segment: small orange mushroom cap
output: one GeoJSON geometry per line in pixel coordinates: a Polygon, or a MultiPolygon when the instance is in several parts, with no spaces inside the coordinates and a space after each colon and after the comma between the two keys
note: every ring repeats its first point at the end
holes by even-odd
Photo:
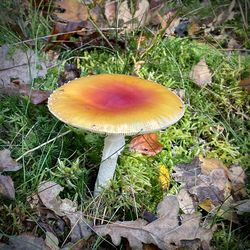
{"type": "Polygon", "coordinates": [[[130,135],[135,134],[146,133],[166,128],[179,120],[184,115],[184,107],[183,103],[179,97],[161,85],[148,80],[141,79],[137,77],[117,74],[101,74],[92,76],[76,79],[62,86],[53,92],[48,101],[49,110],[59,119],[66,123],[76,127],[92,131],[97,133],[118,134],[126,134],[130,135]]]}

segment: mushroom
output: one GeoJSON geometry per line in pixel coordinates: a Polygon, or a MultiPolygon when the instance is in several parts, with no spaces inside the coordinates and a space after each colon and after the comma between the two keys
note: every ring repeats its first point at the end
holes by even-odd
{"type": "Polygon", "coordinates": [[[125,135],[129,135],[142,134],[164,129],[178,121],[184,115],[184,105],[181,99],[176,95],[165,87],[151,81],[132,76],[113,74],[100,74],[76,79],[66,84],[55,90],[48,100],[48,105],[50,112],[60,120],[72,126],[98,133],[108,134],[104,142],[104,146],[101,163],[95,185],[94,196],[98,195],[102,189],[107,187],[112,179],[115,171],[118,157],[125,145],[125,135]]]}

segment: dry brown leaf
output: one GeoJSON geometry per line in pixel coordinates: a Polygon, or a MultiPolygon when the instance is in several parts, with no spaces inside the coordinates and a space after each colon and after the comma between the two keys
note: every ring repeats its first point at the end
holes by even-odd
{"type": "Polygon", "coordinates": [[[235,200],[237,201],[243,198],[247,197],[246,184],[247,176],[245,173],[245,172],[241,166],[237,165],[231,165],[228,170],[228,177],[231,182],[232,186],[233,195],[235,200]]]}
{"type": "Polygon", "coordinates": [[[137,22],[139,24],[136,26],[140,27],[146,25],[148,22],[149,6],[150,8],[148,0],[138,0],[137,3],[137,9],[133,17],[137,22]]]}
{"type": "Polygon", "coordinates": [[[71,235],[71,240],[72,242],[76,242],[80,239],[88,239],[92,234],[92,232],[89,226],[91,223],[85,219],[82,212],[80,211],[76,211],[78,212],[71,213],[67,213],[67,217],[70,221],[70,223],[72,231],[70,237],[71,235]]]}
{"type": "Polygon", "coordinates": [[[116,1],[112,0],[108,0],[106,1],[105,2],[105,6],[104,8],[105,16],[110,25],[113,24],[116,18],[117,5],[116,1]]]}
{"type": "Polygon", "coordinates": [[[87,6],[80,2],[76,0],[57,0],[56,3],[59,8],[64,10],[64,12],[62,13],[58,13],[60,12],[55,13],[58,18],[64,21],[72,22],[76,22],[85,21],[88,19],[88,10],[87,6]]]}
{"type": "Polygon", "coordinates": [[[11,154],[10,150],[6,149],[0,151],[0,173],[2,172],[17,171],[23,167],[15,161],[11,158],[11,154]]]}
{"type": "Polygon", "coordinates": [[[177,195],[177,196],[179,203],[180,209],[186,214],[191,214],[195,212],[195,210],[196,206],[194,201],[190,194],[185,188],[181,189],[177,195]]]}
{"type": "Polygon", "coordinates": [[[241,87],[249,92],[250,92],[250,77],[240,80],[240,84],[239,82],[240,87],[241,87]]]}
{"type": "Polygon", "coordinates": [[[190,77],[193,82],[198,86],[200,87],[204,87],[207,85],[212,85],[212,75],[206,63],[205,59],[201,59],[193,68],[190,73],[190,77]]]}
{"type": "Polygon", "coordinates": [[[44,206],[53,211],[60,216],[65,216],[69,219],[71,227],[71,231],[70,235],[73,242],[75,242],[80,239],[83,238],[87,239],[91,234],[91,231],[89,227],[90,222],[85,219],[82,212],[77,210],[77,204],[74,202],[66,198],[62,200],[59,196],[59,193],[64,189],[60,185],[51,181],[46,182],[42,182],[38,188],[38,195],[44,206]]]}
{"type": "Polygon", "coordinates": [[[14,184],[10,176],[8,176],[0,175],[0,197],[5,198],[3,199],[7,199],[14,200],[15,198],[15,193],[14,184]]]}
{"type": "Polygon", "coordinates": [[[203,174],[208,175],[214,170],[216,169],[220,169],[220,168],[224,170],[226,174],[228,174],[228,170],[226,166],[223,163],[223,162],[218,159],[214,158],[204,158],[204,157],[200,155],[199,158],[201,170],[203,174]]]}
{"type": "Polygon", "coordinates": [[[129,145],[129,147],[130,151],[135,152],[137,152],[146,155],[154,156],[158,153],[162,151],[163,147],[163,145],[159,142],[156,134],[155,133],[151,133],[149,134],[145,134],[137,136],[134,137],[131,141],[129,145]]]}
{"type": "Polygon", "coordinates": [[[58,250],[60,249],[58,245],[59,243],[59,241],[57,237],[52,233],[47,231],[46,234],[45,242],[46,246],[48,246],[50,250],[58,250]]]}
{"type": "Polygon", "coordinates": [[[233,207],[236,209],[237,213],[237,214],[242,215],[246,213],[249,213],[250,215],[250,199],[245,199],[243,200],[237,201],[234,205],[233,203],[233,207]]]}
{"type": "Polygon", "coordinates": [[[190,194],[194,196],[200,207],[209,212],[211,212],[223,217],[223,218],[231,220],[237,223],[237,219],[236,215],[232,209],[231,210],[231,205],[234,201],[232,194],[233,194],[232,186],[230,181],[228,178],[228,171],[222,162],[216,159],[206,159],[202,157],[197,157],[189,164],[180,164],[175,167],[176,174],[174,172],[173,177],[184,186],[190,194]]]}
{"type": "Polygon", "coordinates": [[[75,203],[70,200],[66,198],[62,200],[59,196],[59,194],[64,188],[58,184],[54,182],[50,181],[46,182],[44,182],[39,185],[38,190],[38,195],[44,205],[45,206],[56,213],[56,214],[60,216],[64,216],[67,213],[73,213],[77,211],[77,207],[75,203]]]}
{"type": "Polygon", "coordinates": [[[134,29],[143,26],[147,24],[149,20],[148,18],[149,10],[149,2],[146,0],[138,0],[137,2],[137,6],[136,10],[134,14],[131,13],[128,2],[129,1],[125,0],[118,5],[117,10],[117,18],[119,22],[119,26],[124,28],[126,31],[134,29]]]}
{"type": "Polygon", "coordinates": [[[16,49],[14,53],[9,57],[10,50],[7,45],[3,45],[0,49],[0,69],[1,67],[0,74],[0,95],[1,93],[1,87],[7,85],[14,79],[18,79],[26,83],[30,83],[35,78],[40,77],[44,77],[47,72],[47,68],[45,63],[39,60],[36,53],[29,49],[25,51],[18,49],[16,49]]]}
{"type": "Polygon", "coordinates": [[[179,218],[179,204],[176,196],[169,195],[165,197],[163,201],[158,205],[157,214],[159,218],[151,223],[147,223],[145,220],[139,219],[132,221],[116,222],[111,224],[100,226],[96,226],[94,229],[96,233],[102,236],[109,235],[111,236],[112,241],[116,246],[120,244],[122,237],[127,238],[129,244],[132,249],[143,249],[143,244],[153,244],[161,249],[167,250],[180,248],[181,247],[199,247],[203,241],[209,243],[212,237],[213,231],[200,227],[200,223],[201,215],[199,214],[183,215],[179,218]]]}
{"type": "Polygon", "coordinates": [[[43,238],[39,237],[26,233],[23,233],[17,236],[13,236],[9,238],[9,245],[12,249],[19,250],[33,250],[37,249],[46,250],[52,250],[47,246],[46,246],[44,241],[43,238]]]}
{"type": "Polygon", "coordinates": [[[10,83],[7,85],[2,87],[2,89],[0,86],[0,94],[5,95],[14,96],[18,96],[20,95],[29,97],[32,104],[33,103],[35,105],[41,104],[46,102],[52,92],[53,91],[32,89],[30,85],[20,82],[22,81],[17,80],[10,83]]]}
{"type": "Polygon", "coordinates": [[[124,1],[120,3],[117,8],[117,19],[119,23],[122,23],[122,27],[125,23],[127,27],[129,30],[131,27],[132,26],[128,26],[127,23],[132,20],[132,15],[129,8],[128,3],[127,1],[124,1]]]}

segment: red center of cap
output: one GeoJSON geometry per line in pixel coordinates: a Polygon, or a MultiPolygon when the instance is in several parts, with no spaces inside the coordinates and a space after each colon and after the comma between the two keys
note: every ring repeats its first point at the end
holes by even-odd
{"type": "Polygon", "coordinates": [[[152,95],[149,90],[143,89],[137,86],[130,85],[125,85],[121,83],[113,83],[102,88],[103,89],[98,88],[92,89],[88,94],[89,98],[92,96],[91,100],[89,104],[93,107],[102,110],[108,111],[115,112],[123,110],[130,110],[146,104],[152,97],[152,95]]]}

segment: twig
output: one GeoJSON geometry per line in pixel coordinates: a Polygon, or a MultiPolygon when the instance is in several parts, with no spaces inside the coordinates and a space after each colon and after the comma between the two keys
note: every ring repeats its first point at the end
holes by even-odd
{"type": "Polygon", "coordinates": [[[44,146],[66,135],[72,131],[70,130],[69,130],[65,132],[45,142],[38,146],[27,151],[22,155],[16,159],[16,161],[20,161],[23,157],[32,152],[37,150],[38,149],[39,149],[44,146]]]}

